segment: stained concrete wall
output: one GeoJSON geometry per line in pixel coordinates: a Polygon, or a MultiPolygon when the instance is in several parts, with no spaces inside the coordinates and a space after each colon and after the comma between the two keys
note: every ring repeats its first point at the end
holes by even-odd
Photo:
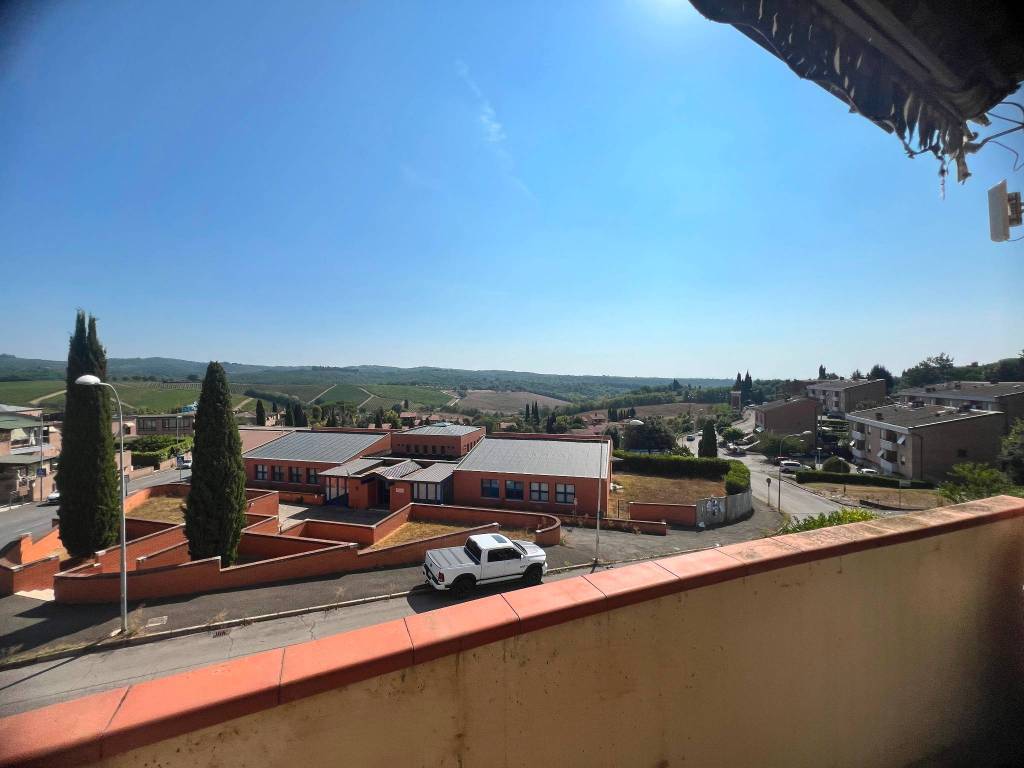
{"type": "Polygon", "coordinates": [[[202,670],[81,700],[80,709],[99,712],[92,740],[56,744],[63,752],[35,748],[32,738],[54,739],[46,710],[0,721],[7,760],[48,755],[111,766],[274,765],[350,765],[515,766],[559,765],[902,766],[921,761],[993,727],[1019,727],[1024,625],[1019,607],[1024,570],[1024,503],[1003,499],[723,547],[515,591],[202,670]],[[358,728],[345,725],[344,713],[359,712],[358,728]],[[231,690],[211,692],[214,681],[231,690]]]}

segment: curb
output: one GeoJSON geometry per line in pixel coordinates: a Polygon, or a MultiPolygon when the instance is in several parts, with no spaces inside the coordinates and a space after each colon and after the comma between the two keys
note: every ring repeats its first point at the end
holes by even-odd
{"type": "MultiPolygon", "coordinates": [[[[143,635],[101,640],[34,656],[0,663],[0,671],[15,669],[43,662],[68,658],[127,647],[137,646],[203,632],[213,632],[256,623],[355,606],[405,597],[414,593],[428,590],[425,585],[417,585],[410,590],[276,612],[172,629],[143,635]]],[[[701,547],[671,553],[601,563],[599,567],[608,568],[648,560],[684,554],[709,548],[701,547]]],[[[556,574],[593,567],[593,562],[548,569],[548,574],[556,574]]]]}

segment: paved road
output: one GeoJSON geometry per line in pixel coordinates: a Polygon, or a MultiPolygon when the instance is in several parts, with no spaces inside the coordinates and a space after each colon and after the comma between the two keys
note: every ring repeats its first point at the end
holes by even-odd
{"type": "MultiPolygon", "coordinates": [[[[60,701],[254,653],[332,635],[353,629],[436,609],[457,601],[431,590],[420,589],[400,598],[268,621],[69,658],[47,661],[19,668],[0,671],[0,718],[60,701]]],[[[504,585],[478,591],[466,600],[510,590],[504,585]]],[[[589,572],[585,569],[547,576],[546,582],[589,572]]]]}
{"type": "MultiPolygon", "coordinates": [[[[51,520],[57,516],[58,506],[36,502],[19,506],[8,510],[7,506],[0,506],[0,547],[17,538],[22,532],[28,532],[37,537],[51,529],[51,520]]],[[[127,491],[130,493],[141,488],[177,481],[179,473],[175,468],[154,473],[129,482],[127,491]]],[[[185,470],[180,473],[184,480],[191,476],[189,471],[185,470]]]]}
{"type": "MultiPolygon", "coordinates": [[[[798,484],[782,475],[781,507],[783,512],[797,520],[839,509],[840,505],[804,489],[798,484]]],[[[779,472],[777,467],[766,461],[763,456],[756,454],[738,457],[751,471],[751,486],[755,499],[768,504],[778,509],[779,503],[779,472]],[[770,478],[771,484],[765,481],[770,478]]]]}

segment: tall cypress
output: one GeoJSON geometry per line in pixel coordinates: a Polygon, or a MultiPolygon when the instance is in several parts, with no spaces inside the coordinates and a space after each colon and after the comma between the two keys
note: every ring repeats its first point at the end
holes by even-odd
{"type": "Polygon", "coordinates": [[[195,418],[192,476],[185,514],[185,530],[191,558],[196,560],[220,555],[222,565],[231,565],[235,560],[246,508],[244,463],[242,459],[240,438],[231,403],[231,395],[224,369],[218,362],[210,362],[206,372],[195,418]]]}
{"type": "Polygon", "coordinates": [[[75,330],[70,340],[66,377],[65,410],[59,471],[56,480],[61,499],[58,514],[62,544],[72,556],[84,556],[117,543],[119,536],[120,496],[121,488],[114,456],[114,439],[112,431],[110,394],[106,388],[79,385],[74,383],[79,376],[86,374],[96,375],[103,381],[106,376],[106,354],[98,339],[95,317],[87,320],[84,311],[78,311],[75,330]]]}
{"type": "Polygon", "coordinates": [[[256,422],[258,426],[266,426],[266,413],[264,405],[261,399],[258,399],[256,405],[255,411],[256,417],[256,422]]]}

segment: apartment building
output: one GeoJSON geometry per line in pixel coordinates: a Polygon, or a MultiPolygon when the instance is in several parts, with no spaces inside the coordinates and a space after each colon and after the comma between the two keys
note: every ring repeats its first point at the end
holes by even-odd
{"type": "Polygon", "coordinates": [[[810,382],[806,387],[807,396],[817,400],[821,404],[823,413],[840,416],[852,411],[883,403],[886,396],[886,385],[884,379],[835,379],[810,382]]]}
{"type": "Polygon", "coordinates": [[[883,406],[849,413],[846,418],[850,426],[850,446],[852,454],[859,463],[874,467],[888,475],[898,475],[907,479],[941,481],[954,465],[967,462],[989,463],[994,461],[999,453],[1004,420],[1003,413],[935,405],[914,404],[883,406]]]}
{"type": "Polygon", "coordinates": [[[146,415],[135,415],[135,433],[140,436],[153,435],[192,435],[194,431],[195,412],[190,412],[181,413],[146,415]]]}
{"type": "Polygon", "coordinates": [[[822,407],[818,400],[806,397],[799,397],[783,400],[771,401],[752,407],[755,415],[755,433],[768,432],[781,435],[801,434],[809,431],[813,435],[816,431],[818,415],[822,407]]]}
{"type": "Polygon", "coordinates": [[[1016,420],[1024,417],[1024,382],[1003,382],[956,381],[900,390],[896,396],[902,404],[922,404],[956,407],[965,406],[973,410],[998,411],[1004,414],[1004,432],[1008,431],[1016,420]]]}

